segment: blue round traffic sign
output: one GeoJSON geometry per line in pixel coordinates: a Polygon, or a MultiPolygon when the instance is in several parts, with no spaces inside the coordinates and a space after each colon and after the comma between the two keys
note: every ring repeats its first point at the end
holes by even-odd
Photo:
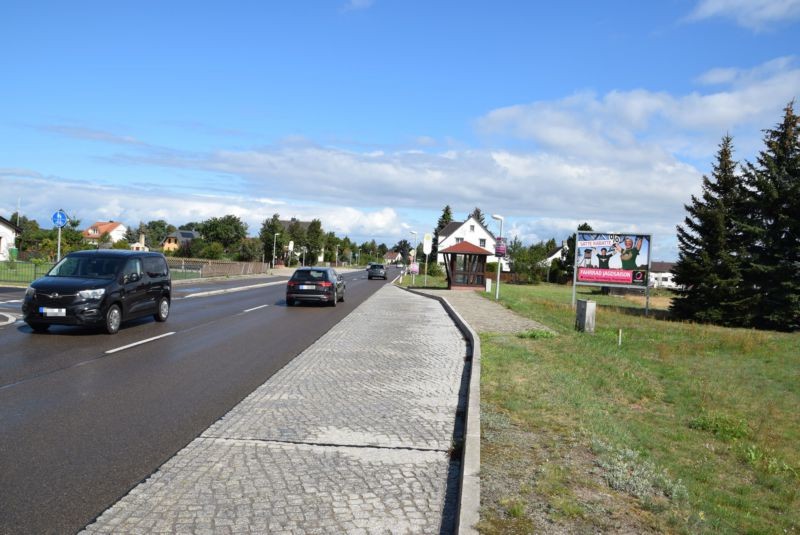
{"type": "Polygon", "coordinates": [[[59,211],[54,212],[51,219],[54,225],[59,228],[63,227],[67,224],[68,218],[66,213],[62,210],[57,210],[59,211]]]}

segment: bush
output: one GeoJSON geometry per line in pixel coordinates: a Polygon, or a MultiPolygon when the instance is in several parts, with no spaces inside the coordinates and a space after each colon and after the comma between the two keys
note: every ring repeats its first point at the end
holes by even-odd
{"type": "Polygon", "coordinates": [[[217,242],[213,242],[205,247],[202,253],[202,257],[208,259],[219,259],[223,258],[224,253],[224,249],[222,245],[217,242]]]}
{"type": "Polygon", "coordinates": [[[497,262],[490,262],[486,264],[485,272],[489,273],[496,273],[497,271],[497,262]]]}
{"type": "Polygon", "coordinates": [[[435,262],[428,264],[427,274],[430,276],[440,276],[444,275],[444,271],[443,266],[435,262]]]}

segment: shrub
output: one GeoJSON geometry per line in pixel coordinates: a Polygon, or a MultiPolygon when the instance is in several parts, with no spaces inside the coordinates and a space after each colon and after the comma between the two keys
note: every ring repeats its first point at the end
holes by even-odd
{"type": "Polygon", "coordinates": [[[427,272],[429,276],[440,276],[444,275],[444,271],[443,266],[435,262],[429,263],[427,272]]]}

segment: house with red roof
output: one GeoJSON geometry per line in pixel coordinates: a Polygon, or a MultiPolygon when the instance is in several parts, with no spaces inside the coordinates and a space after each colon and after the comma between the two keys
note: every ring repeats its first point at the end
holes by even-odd
{"type": "Polygon", "coordinates": [[[125,235],[127,231],[127,227],[122,223],[111,221],[106,222],[97,222],[92,225],[83,231],[82,234],[86,242],[97,245],[102,237],[107,232],[109,236],[112,243],[125,239],[125,235]]]}

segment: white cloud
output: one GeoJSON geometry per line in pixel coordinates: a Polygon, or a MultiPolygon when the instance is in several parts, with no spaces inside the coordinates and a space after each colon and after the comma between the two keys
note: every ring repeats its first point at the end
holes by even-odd
{"type": "Polygon", "coordinates": [[[733,19],[740,26],[756,31],[766,30],[772,25],[789,22],[800,18],[800,0],[701,0],[689,16],[689,20],[695,21],[718,17],[733,19]]]}
{"type": "MultiPolygon", "coordinates": [[[[26,169],[0,170],[1,202],[43,203],[42,190],[49,204],[35,207],[36,219],[48,221],[56,198],[63,206],[86,206],[82,219],[117,219],[134,223],[163,217],[174,224],[232,213],[245,219],[254,235],[263,220],[277,212],[283,217],[320,218],[325,229],[360,239],[372,237],[388,243],[407,235],[407,229],[424,230],[433,226],[444,205],[449,204],[458,220],[478,205],[484,212],[504,214],[512,231],[532,241],[560,238],[586,220],[600,230],[663,232],[669,237],[656,243],[674,242],[674,228],[685,215],[683,205],[699,190],[701,174],[710,168],[721,136],[731,132],[740,159],[751,158],[761,146],[761,131],[778,122],[784,105],[797,95],[800,72],[793,57],[783,57],[749,69],[725,67],[710,70],[697,78],[707,91],[678,95],[640,89],[611,91],[603,96],[584,91],[555,101],[542,101],[491,110],[475,121],[488,146],[467,148],[453,142],[428,146],[427,151],[375,149],[361,151],[318,145],[305,138],[287,139],[277,145],[240,150],[223,149],[201,154],[153,147],[123,136],[90,132],[81,137],[118,145],[136,145],[111,160],[134,169],[131,164],[179,175],[184,184],[195,183],[180,194],[151,184],[107,189],[73,180],[53,180],[26,169]]],[[[66,128],[59,133],[72,136],[82,133],[66,128]]],[[[16,206],[0,206],[10,214],[16,206]]]]}

